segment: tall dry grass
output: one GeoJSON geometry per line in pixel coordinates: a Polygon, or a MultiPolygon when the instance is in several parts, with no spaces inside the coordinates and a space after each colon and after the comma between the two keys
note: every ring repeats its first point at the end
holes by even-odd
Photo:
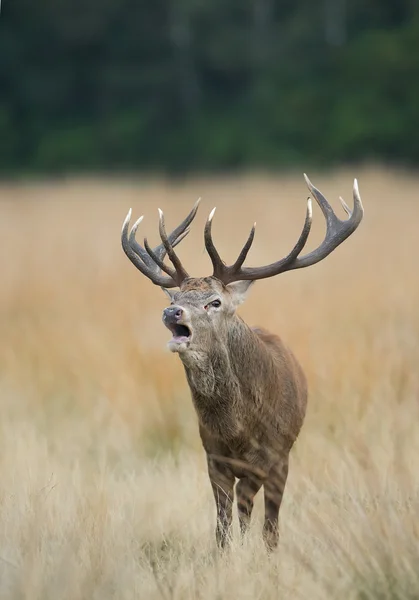
{"type": "MultiPolygon", "coordinates": [[[[419,594],[419,468],[419,282],[417,259],[419,179],[412,175],[370,169],[357,173],[366,210],[365,220],[357,233],[321,265],[257,283],[241,312],[247,321],[275,330],[292,346],[309,376],[310,398],[307,420],[293,452],[290,475],[281,512],[281,541],[279,550],[268,558],[261,543],[261,506],[259,497],[249,538],[222,557],[214,550],[214,508],[193,410],[179,359],[164,350],[168,335],[159,319],[166,297],[134,269],[120,250],[119,229],[128,208],[147,216],[141,230],[157,241],[157,205],[165,209],[169,226],[184,215],[198,196],[203,195],[201,214],[179,252],[194,275],[208,274],[210,266],[203,249],[204,214],[218,204],[214,226],[217,242],[227,261],[234,257],[254,220],[259,224],[250,263],[264,263],[285,254],[298,236],[304,217],[306,190],[301,176],[200,179],[178,184],[161,181],[68,181],[0,186],[0,409],[0,598],[127,598],[162,599],[275,598],[417,598],[419,594]]],[[[352,171],[310,176],[338,208],[337,195],[351,198],[352,171]]],[[[321,239],[324,221],[317,210],[311,246],[321,239]]]]}

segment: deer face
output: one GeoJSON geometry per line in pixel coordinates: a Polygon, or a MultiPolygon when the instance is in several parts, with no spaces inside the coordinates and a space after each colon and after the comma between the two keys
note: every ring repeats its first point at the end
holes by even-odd
{"type": "Polygon", "coordinates": [[[171,305],[163,311],[163,322],[173,335],[168,344],[169,349],[173,352],[185,353],[189,350],[201,350],[210,346],[211,340],[215,337],[221,338],[225,333],[238,305],[244,301],[246,293],[252,282],[248,281],[241,281],[225,285],[213,276],[205,278],[188,278],[182,284],[180,290],[176,292],[165,290],[171,300],[171,305]]]}

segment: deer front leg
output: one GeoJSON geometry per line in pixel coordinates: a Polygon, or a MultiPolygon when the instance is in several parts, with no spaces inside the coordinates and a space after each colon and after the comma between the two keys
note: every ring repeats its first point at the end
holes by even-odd
{"type": "Polygon", "coordinates": [[[278,544],[279,533],[278,528],[278,517],[288,473],[289,460],[288,456],[270,470],[268,478],[264,482],[265,519],[263,530],[263,537],[268,550],[270,551],[276,548],[278,544]]]}
{"type": "Polygon", "coordinates": [[[208,466],[208,472],[216,504],[217,512],[216,541],[219,547],[223,549],[231,538],[232,510],[235,477],[227,465],[222,463],[222,459],[215,459],[207,456],[208,466]]]}
{"type": "Polygon", "coordinates": [[[243,536],[247,530],[249,526],[254,503],[254,497],[261,487],[263,481],[255,476],[247,476],[240,479],[236,487],[238,512],[240,527],[243,536]]]}

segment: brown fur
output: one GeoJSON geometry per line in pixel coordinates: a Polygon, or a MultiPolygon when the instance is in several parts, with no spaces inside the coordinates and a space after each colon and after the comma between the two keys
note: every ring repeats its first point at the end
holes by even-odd
{"type": "Polygon", "coordinates": [[[183,322],[191,328],[192,336],[190,344],[177,350],[182,360],[198,418],[200,435],[207,455],[209,475],[217,506],[217,541],[223,547],[230,536],[234,482],[239,479],[236,489],[240,524],[243,532],[248,528],[255,493],[264,485],[265,504],[264,538],[269,548],[275,547],[278,540],[278,515],[287,476],[289,453],[299,433],[305,414],[307,398],[306,380],[301,368],[292,353],[277,336],[263,329],[251,329],[235,312],[236,305],[243,300],[244,292],[233,284],[226,286],[212,276],[201,279],[186,279],[179,291],[171,295],[173,304],[184,309],[183,322]],[[221,299],[221,307],[214,309],[205,306],[212,298],[221,299]]]}

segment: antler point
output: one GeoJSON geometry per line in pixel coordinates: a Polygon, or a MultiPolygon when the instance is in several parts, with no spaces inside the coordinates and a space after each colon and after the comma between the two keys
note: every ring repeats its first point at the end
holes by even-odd
{"type": "Polygon", "coordinates": [[[122,231],[123,233],[126,228],[128,231],[128,226],[131,219],[132,211],[132,209],[130,208],[124,220],[122,227],[122,231]]]}
{"type": "Polygon", "coordinates": [[[312,183],[308,177],[307,174],[304,173],[304,177],[306,184],[311,192],[313,192],[313,187],[314,187],[312,183]]]}
{"type": "Polygon", "coordinates": [[[142,221],[144,217],[142,214],[133,225],[132,227],[132,231],[135,232],[142,221]]]}
{"type": "Polygon", "coordinates": [[[312,201],[310,197],[307,200],[307,210],[310,217],[312,216],[312,201]]]}

